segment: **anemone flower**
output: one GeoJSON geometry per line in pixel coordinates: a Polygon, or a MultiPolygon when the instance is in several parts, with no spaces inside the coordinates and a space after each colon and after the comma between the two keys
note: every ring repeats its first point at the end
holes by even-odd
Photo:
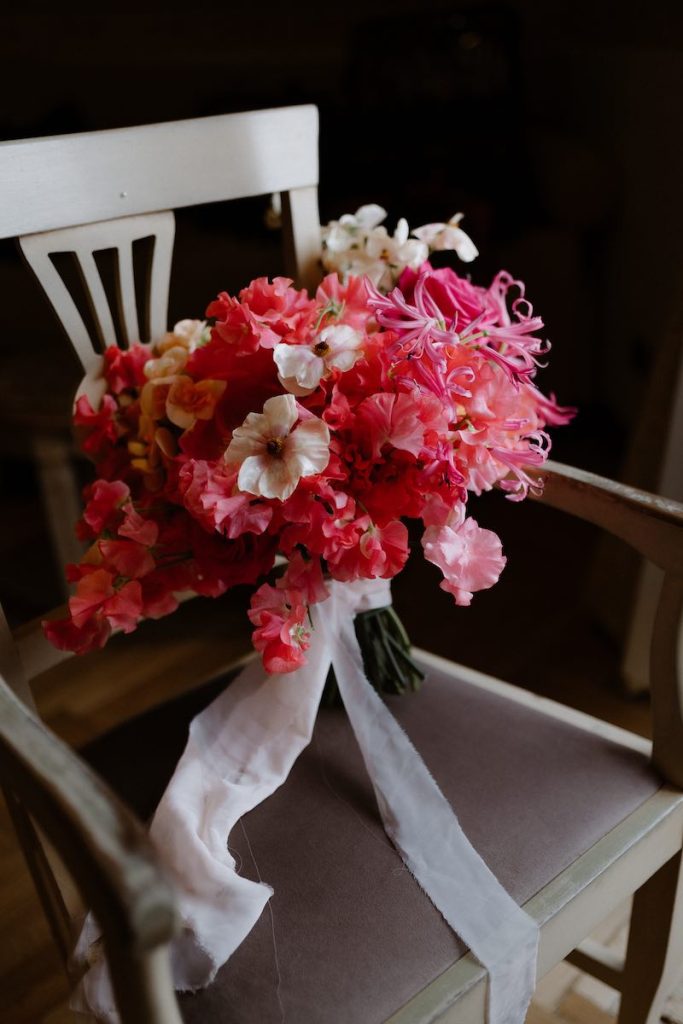
{"type": "Polygon", "coordinates": [[[228,463],[240,465],[237,484],[240,490],[266,498],[276,498],[284,501],[293,493],[300,479],[322,472],[329,462],[329,429],[323,421],[311,415],[299,422],[299,410],[294,397],[289,394],[273,397],[265,402],[262,413],[250,413],[242,425],[233,431],[232,439],[225,453],[225,459],[228,463]]]}

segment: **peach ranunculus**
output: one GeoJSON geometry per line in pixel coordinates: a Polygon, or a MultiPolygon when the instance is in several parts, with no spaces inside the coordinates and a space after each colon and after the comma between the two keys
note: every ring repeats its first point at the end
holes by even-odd
{"type": "Polygon", "coordinates": [[[226,388],[226,382],[218,380],[203,380],[195,383],[190,377],[181,375],[171,384],[166,399],[166,415],[171,422],[182,429],[190,429],[197,420],[209,420],[213,415],[216,404],[226,388]]]}
{"type": "Polygon", "coordinates": [[[172,331],[167,333],[163,338],[154,345],[155,358],[148,360],[144,369],[145,375],[149,380],[174,375],[182,372],[189,356],[197,348],[209,340],[210,330],[205,320],[184,319],[176,323],[172,331]]]}
{"type": "Polygon", "coordinates": [[[267,498],[277,498],[284,501],[293,493],[300,479],[322,472],[328,464],[330,455],[329,447],[330,439],[328,426],[316,416],[310,416],[297,424],[299,413],[295,399],[290,393],[270,398],[265,402],[262,413],[250,413],[240,428],[236,428],[224,457],[228,463],[239,464],[238,486],[241,490],[267,498]]]}
{"type": "Polygon", "coordinates": [[[175,374],[167,377],[155,378],[146,383],[141,394],[141,409],[143,416],[155,421],[165,419],[184,430],[191,428],[197,420],[209,420],[213,416],[216,404],[225,390],[227,382],[216,380],[204,380],[197,382],[187,375],[175,374]]]}

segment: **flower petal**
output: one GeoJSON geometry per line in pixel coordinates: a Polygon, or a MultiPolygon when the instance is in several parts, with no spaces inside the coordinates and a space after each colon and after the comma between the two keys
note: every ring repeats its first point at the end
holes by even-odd
{"type": "Polygon", "coordinates": [[[297,471],[299,476],[309,476],[321,472],[327,467],[330,456],[330,436],[328,427],[323,421],[316,418],[312,418],[302,422],[288,438],[285,450],[285,460],[297,471]]]}
{"type": "Polygon", "coordinates": [[[274,357],[281,379],[294,378],[300,387],[311,389],[317,387],[323,374],[325,367],[324,360],[313,352],[308,346],[283,344],[276,346],[274,353],[274,357]]]}
{"type": "Polygon", "coordinates": [[[257,495],[261,495],[260,484],[261,478],[270,461],[269,457],[265,454],[251,455],[244,460],[240,468],[237,482],[240,490],[257,495]]]}
{"type": "Polygon", "coordinates": [[[266,468],[259,479],[260,495],[266,498],[277,498],[283,501],[290,497],[297,485],[302,474],[297,471],[297,467],[293,460],[282,458],[269,459],[266,468]]]}
{"type": "Polygon", "coordinates": [[[264,417],[267,422],[265,426],[268,436],[275,437],[286,437],[298,419],[298,413],[295,399],[291,394],[274,396],[266,401],[263,408],[264,417]]]}

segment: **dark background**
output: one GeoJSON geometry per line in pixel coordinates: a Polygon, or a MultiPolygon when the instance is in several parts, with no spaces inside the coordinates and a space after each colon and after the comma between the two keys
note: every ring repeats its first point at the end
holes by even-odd
{"type": "MultiPolygon", "coordinates": [[[[469,270],[483,284],[501,266],[522,279],[555,347],[538,383],[581,411],[573,426],[557,432],[555,456],[655,488],[665,422],[667,370],[652,389],[654,366],[674,366],[678,341],[666,329],[675,314],[683,250],[681,99],[683,95],[683,5],[679,2],[622,3],[509,0],[500,3],[368,2],[340,4],[117,4],[115,8],[13,4],[0,16],[0,140],[81,131],[304,102],[316,102],[321,114],[321,221],[375,200],[388,208],[390,226],[402,214],[414,225],[466,212],[465,226],[483,255],[469,270]]],[[[30,436],[36,417],[65,424],[78,369],[40,291],[18,259],[13,243],[0,242],[3,371],[0,386],[0,481],[2,492],[0,596],[14,622],[38,613],[60,597],[29,455],[30,436]]],[[[180,212],[170,318],[199,315],[218,289],[237,289],[252,277],[281,270],[277,237],[264,226],[265,198],[180,212]]],[[[479,521],[497,527],[511,556],[510,583],[479,599],[481,621],[505,617],[500,604],[515,581],[529,596],[524,616],[557,576],[548,567],[559,546],[560,574],[575,568],[580,593],[591,578],[595,540],[591,532],[572,533],[562,516],[541,528],[538,508],[521,510],[494,494],[477,503],[479,521]]],[[[433,613],[415,615],[416,629],[433,613]]],[[[433,608],[445,609],[438,591],[433,608]]],[[[398,594],[407,615],[411,602],[398,594]]]]}

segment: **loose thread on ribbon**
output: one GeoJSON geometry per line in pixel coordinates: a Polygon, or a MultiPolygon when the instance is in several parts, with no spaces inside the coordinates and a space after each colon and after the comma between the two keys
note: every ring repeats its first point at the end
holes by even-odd
{"type": "MultiPolygon", "coordinates": [[[[273,944],[273,950],[276,975],[276,997],[281,1017],[281,1024],[285,1024],[286,1016],[281,994],[282,977],[280,968],[276,936],[273,910],[272,909],[272,897],[268,900],[267,907],[269,912],[273,944]]],[[[241,818],[239,823],[251,857],[259,882],[263,883],[263,879],[260,872],[243,820],[241,818]]]]}

